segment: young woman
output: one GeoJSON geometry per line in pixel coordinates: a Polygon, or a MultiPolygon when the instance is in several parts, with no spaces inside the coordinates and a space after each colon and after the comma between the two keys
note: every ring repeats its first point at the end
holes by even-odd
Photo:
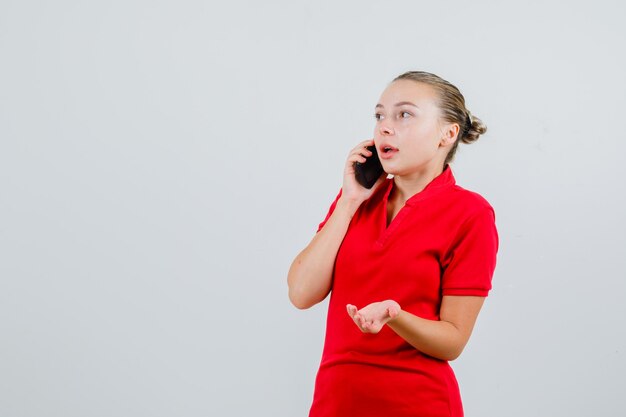
{"type": "Polygon", "coordinates": [[[294,260],[288,274],[289,298],[297,308],[306,309],[320,302],[330,293],[325,343],[309,417],[346,417],[463,416],[463,411],[457,382],[448,362],[458,357],[469,339],[477,316],[490,289],[498,245],[494,210],[480,195],[457,186],[449,164],[453,158],[459,142],[472,143],[486,130],[486,126],[466,109],[464,97],[455,86],[433,74],[422,72],[408,72],[397,77],[383,92],[375,109],[376,124],[373,139],[362,142],[350,152],[345,165],[343,185],[314,238],[294,260]],[[385,172],[371,189],[364,188],[355,179],[354,164],[372,156],[369,145],[375,145],[385,172]]]}

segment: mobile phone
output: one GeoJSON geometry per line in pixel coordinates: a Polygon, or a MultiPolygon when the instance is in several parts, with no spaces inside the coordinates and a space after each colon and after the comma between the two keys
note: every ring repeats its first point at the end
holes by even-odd
{"type": "Polygon", "coordinates": [[[358,162],[354,162],[355,174],[356,180],[363,186],[366,188],[371,189],[372,187],[383,173],[384,171],[377,153],[376,147],[372,145],[366,148],[374,154],[366,158],[366,162],[362,163],[358,162]]]}

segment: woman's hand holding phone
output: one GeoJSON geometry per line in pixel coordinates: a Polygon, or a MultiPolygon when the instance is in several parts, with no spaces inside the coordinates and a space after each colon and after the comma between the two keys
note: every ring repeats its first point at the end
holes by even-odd
{"type": "Polygon", "coordinates": [[[387,174],[383,172],[371,188],[368,189],[359,183],[356,178],[355,163],[364,164],[369,157],[377,158],[377,156],[371,151],[366,148],[374,145],[374,141],[371,139],[362,142],[350,151],[346,163],[344,171],[344,177],[341,198],[359,205],[370,197],[379,185],[383,182],[387,174]]]}

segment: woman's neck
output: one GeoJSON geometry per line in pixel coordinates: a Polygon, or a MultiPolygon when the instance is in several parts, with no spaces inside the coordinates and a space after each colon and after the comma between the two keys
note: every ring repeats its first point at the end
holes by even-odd
{"type": "Polygon", "coordinates": [[[443,172],[444,168],[439,166],[432,169],[426,170],[422,172],[416,172],[409,175],[401,176],[394,176],[394,186],[392,198],[397,202],[403,204],[410,198],[416,194],[424,190],[428,184],[443,172]]]}

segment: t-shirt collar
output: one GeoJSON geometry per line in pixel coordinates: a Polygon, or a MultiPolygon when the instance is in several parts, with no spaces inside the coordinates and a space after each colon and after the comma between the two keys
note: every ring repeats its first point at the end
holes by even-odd
{"type": "MultiPolygon", "coordinates": [[[[412,205],[418,202],[438,194],[443,191],[456,184],[455,178],[450,167],[447,163],[443,171],[429,183],[427,185],[423,190],[412,196],[406,201],[405,205],[412,205]]],[[[385,194],[385,200],[387,200],[394,184],[393,180],[390,180],[388,188],[385,194]]]]}

